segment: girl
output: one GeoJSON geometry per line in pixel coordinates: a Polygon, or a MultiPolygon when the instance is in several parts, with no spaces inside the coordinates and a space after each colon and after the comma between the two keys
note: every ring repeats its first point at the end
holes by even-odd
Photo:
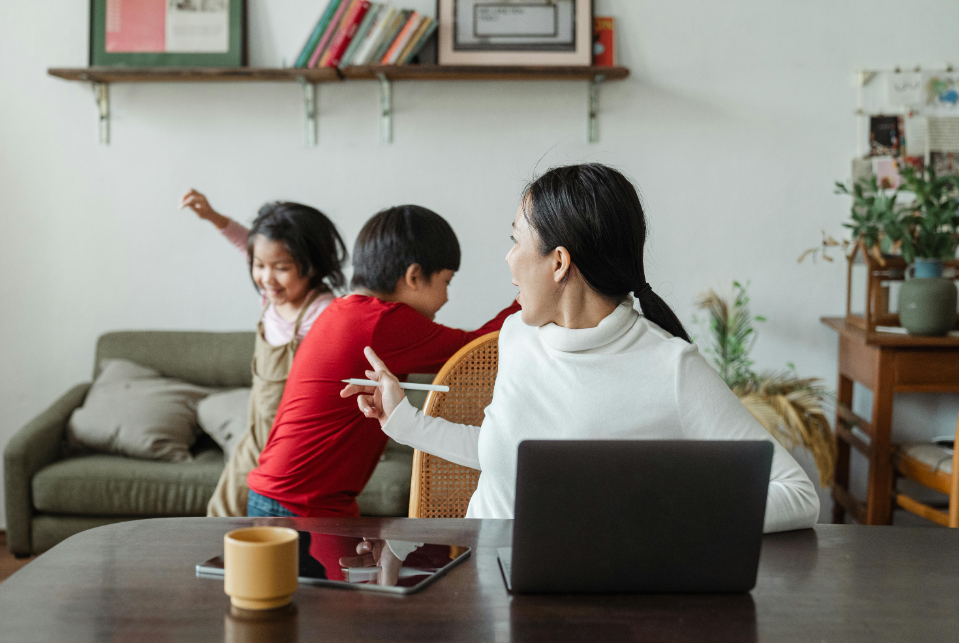
{"type": "Polygon", "coordinates": [[[269,436],[297,348],[317,318],[334,298],[333,291],[346,284],[341,267],[347,257],[346,248],[333,223],[318,210],[301,204],[280,202],[263,205],[249,230],[229,218],[214,211],[203,194],[191,189],[182,198],[180,208],[191,208],[200,218],[210,221],[229,241],[246,254],[252,280],[262,296],[263,309],[256,336],[252,370],[252,387],[250,399],[248,429],[238,442],[208,505],[208,517],[245,516],[248,499],[247,474],[257,466],[259,456],[269,436]]]}
{"type": "Polygon", "coordinates": [[[646,230],[644,214],[635,187],[620,172],[597,163],[553,168],[528,187],[512,225],[514,245],[505,259],[520,293],[521,314],[506,319],[499,338],[499,367],[494,394],[481,427],[469,427],[422,415],[407,403],[395,378],[370,348],[365,351],[374,370],[367,375],[383,383],[381,388],[347,386],[340,395],[363,393],[357,400],[362,413],[379,420],[384,432],[395,440],[483,472],[465,515],[469,518],[513,518],[518,444],[525,439],[667,439],[770,440],[775,444],[764,526],[766,532],[810,527],[818,520],[819,502],[814,487],[797,463],[753,418],[695,348],[676,316],[646,281],[643,259],[646,230]],[[644,314],[635,310],[633,296],[637,298],[644,314]]]}

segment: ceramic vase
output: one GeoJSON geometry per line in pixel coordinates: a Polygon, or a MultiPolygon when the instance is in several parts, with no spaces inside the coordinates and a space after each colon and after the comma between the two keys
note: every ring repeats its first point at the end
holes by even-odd
{"type": "Polygon", "coordinates": [[[900,287],[898,308],[901,324],[911,335],[944,336],[955,326],[957,309],[957,290],[953,279],[942,278],[942,261],[935,259],[916,259],[914,264],[907,269],[907,278],[900,287]]]}

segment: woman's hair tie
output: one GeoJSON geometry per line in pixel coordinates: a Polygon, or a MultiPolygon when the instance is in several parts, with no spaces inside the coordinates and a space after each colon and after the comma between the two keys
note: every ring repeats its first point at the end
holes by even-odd
{"type": "Polygon", "coordinates": [[[652,291],[652,288],[647,281],[635,294],[636,298],[638,299],[648,293],[652,291]]]}

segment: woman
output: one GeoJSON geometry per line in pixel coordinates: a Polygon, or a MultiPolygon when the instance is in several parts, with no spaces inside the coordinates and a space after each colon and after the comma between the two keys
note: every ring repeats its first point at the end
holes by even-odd
{"type": "Polygon", "coordinates": [[[662,439],[769,440],[775,443],[764,528],[768,532],[810,527],[818,520],[819,502],[813,485],[792,457],[758,424],[699,353],[673,312],[646,282],[642,252],[646,235],[645,219],[635,187],[619,172],[599,163],[553,168],[529,186],[513,221],[513,246],[506,258],[523,307],[520,317],[513,315],[504,323],[499,340],[499,366],[493,398],[481,427],[470,427],[423,415],[408,404],[394,377],[369,347],[365,350],[373,369],[366,375],[382,383],[380,388],[347,386],[340,395],[359,393],[358,404],[365,415],[379,419],[384,432],[398,441],[483,472],[466,514],[470,518],[513,518],[517,448],[524,439],[662,439]],[[632,293],[644,313],[634,310],[632,293]]]}

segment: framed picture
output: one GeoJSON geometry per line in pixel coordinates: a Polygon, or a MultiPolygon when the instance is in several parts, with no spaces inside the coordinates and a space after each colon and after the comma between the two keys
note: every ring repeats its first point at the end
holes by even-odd
{"type": "Polygon", "coordinates": [[[437,14],[439,18],[438,38],[439,65],[565,66],[590,66],[592,59],[593,13],[591,0],[438,0],[437,14]]]}
{"type": "Polygon", "coordinates": [[[118,66],[153,67],[160,66],[193,67],[237,67],[246,65],[246,0],[90,0],[90,66],[118,66]]]}

